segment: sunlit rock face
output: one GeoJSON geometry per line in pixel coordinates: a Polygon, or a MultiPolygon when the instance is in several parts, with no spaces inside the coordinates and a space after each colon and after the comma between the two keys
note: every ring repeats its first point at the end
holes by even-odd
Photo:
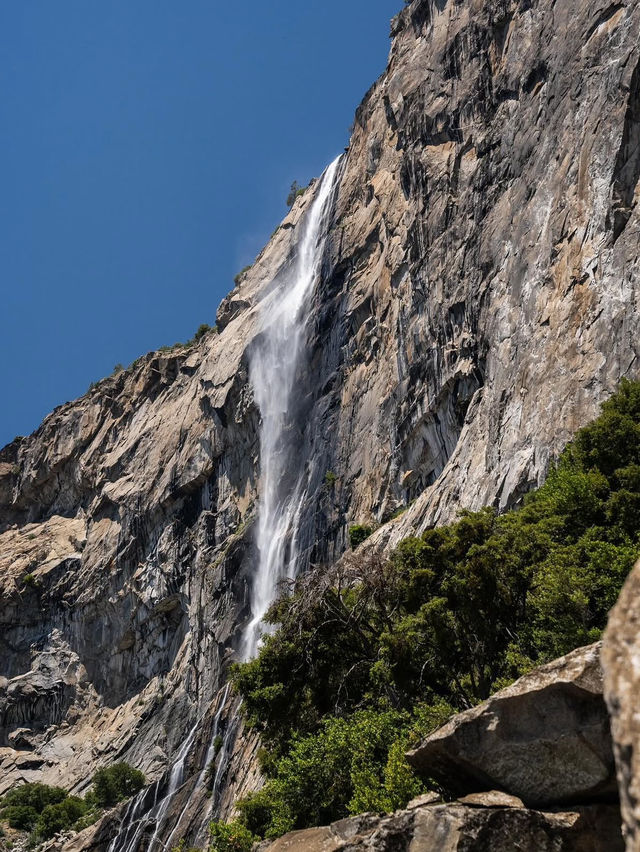
{"type": "MultiPolygon", "coordinates": [[[[344,552],[350,522],[383,523],[371,542],[388,548],[405,534],[453,517],[460,507],[510,506],[543,477],[550,460],[625,375],[637,375],[638,224],[640,7],[636,4],[553,3],[549,0],[414,0],[393,20],[390,65],[359,106],[335,197],[320,274],[313,290],[303,364],[297,378],[297,465],[306,467],[298,543],[306,561],[325,564],[344,552]]],[[[222,770],[215,803],[198,784],[211,739],[224,672],[250,614],[250,591],[256,562],[255,531],[260,482],[259,418],[249,374],[262,305],[293,264],[303,221],[317,191],[316,183],[296,204],[253,266],[219,308],[218,329],[190,348],[154,353],[53,412],[33,435],[10,444],[0,455],[0,792],[22,780],[40,780],[83,791],[95,767],[122,758],[143,769],[151,781],[164,777],[196,721],[200,725],[184,767],[188,782],[167,829],[195,839],[207,814],[229,812],[234,795],[259,783],[254,741],[243,737],[232,702],[221,723],[234,757],[222,770]]],[[[114,828],[102,825],[99,843],[109,844],[114,828]]]]}

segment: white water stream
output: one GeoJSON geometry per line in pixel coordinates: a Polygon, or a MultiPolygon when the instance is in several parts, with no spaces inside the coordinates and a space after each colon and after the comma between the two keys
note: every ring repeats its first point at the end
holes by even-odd
{"type": "Polygon", "coordinates": [[[258,564],[251,591],[251,619],[244,632],[240,655],[243,660],[251,659],[257,652],[261,635],[264,631],[264,616],[276,597],[278,585],[284,578],[294,578],[298,570],[298,530],[305,489],[304,470],[296,463],[294,443],[297,439],[291,420],[297,373],[305,347],[310,298],[319,273],[327,234],[327,227],[340,157],[326,169],[321,179],[314,199],[302,223],[302,232],[293,264],[279,286],[265,299],[261,308],[261,339],[251,358],[250,376],[262,420],[260,438],[261,481],[257,534],[258,564]]]}

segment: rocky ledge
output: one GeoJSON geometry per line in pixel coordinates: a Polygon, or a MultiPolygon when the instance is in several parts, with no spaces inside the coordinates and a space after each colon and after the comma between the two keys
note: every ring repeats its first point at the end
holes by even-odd
{"type": "Polygon", "coordinates": [[[386,817],[366,814],[337,822],[329,826],[290,833],[271,844],[260,845],[262,852],[353,852],[357,850],[375,850],[379,852],[495,852],[573,852],[578,849],[587,852],[618,852],[624,849],[619,822],[619,811],[616,805],[583,806],[564,811],[537,811],[525,809],[523,805],[495,806],[491,803],[492,795],[487,793],[486,802],[415,805],[386,817]]]}

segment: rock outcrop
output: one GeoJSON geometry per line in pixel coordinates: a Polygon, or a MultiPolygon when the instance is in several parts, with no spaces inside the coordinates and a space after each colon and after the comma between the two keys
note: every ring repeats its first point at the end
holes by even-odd
{"type": "Polygon", "coordinates": [[[610,713],[620,795],[621,809],[628,852],[640,851],[640,720],[638,716],[640,689],[640,564],[636,564],[623,589],[616,605],[610,614],[609,623],[604,637],[602,657],[605,674],[605,695],[610,713]]]}
{"type": "MultiPolygon", "coordinates": [[[[404,534],[453,517],[460,507],[509,506],[541,480],[551,459],[624,375],[636,375],[640,335],[637,190],[640,173],[640,7],[635,2],[558,4],[550,0],[412,0],[393,21],[390,65],[359,106],[341,177],[308,337],[308,366],[298,383],[306,414],[299,426],[299,464],[309,466],[309,486],[300,510],[302,561],[328,563],[345,549],[349,522],[383,522],[371,545],[390,548],[404,534]],[[401,506],[408,511],[385,524],[401,506]]],[[[96,766],[125,758],[166,789],[168,769],[194,725],[197,732],[184,768],[195,790],[203,771],[228,662],[247,611],[247,591],[254,560],[252,527],[258,492],[258,419],[247,368],[261,302],[291,262],[302,217],[314,196],[312,185],[218,311],[218,329],[190,347],[150,355],[53,412],[33,434],[0,451],[0,791],[28,779],[84,790],[96,766]]],[[[220,789],[209,813],[229,813],[232,791],[258,783],[257,769],[247,769],[241,726],[235,725],[220,789]]],[[[202,826],[195,814],[184,834],[191,840],[202,826]]]]}
{"type": "Polygon", "coordinates": [[[596,644],[576,651],[558,660],[534,670],[476,707],[455,716],[408,754],[410,764],[420,773],[458,795],[496,788],[521,798],[528,807],[556,806],[617,797],[617,790],[609,718],[603,696],[603,677],[599,659],[600,645],[596,644]]]}
{"type": "Polygon", "coordinates": [[[620,852],[624,848],[620,830],[619,813],[617,806],[584,806],[566,811],[543,812],[517,808],[472,806],[460,804],[435,804],[406,809],[386,817],[368,814],[340,821],[329,826],[290,833],[269,844],[260,847],[261,852],[354,852],[368,850],[378,852],[495,852],[575,852],[620,852]]]}

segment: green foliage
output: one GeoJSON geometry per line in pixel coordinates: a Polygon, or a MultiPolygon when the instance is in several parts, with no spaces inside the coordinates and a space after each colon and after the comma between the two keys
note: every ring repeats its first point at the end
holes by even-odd
{"type": "Polygon", "coordinates": [[[36,588],[41,585],[41,581],[36,578],[34,574],[28,573],[22,577],[22,583],[26,586],[33,587],[31,588],[36,588]]]}
{"type": "Polygon", "coordinates": [[[124,367],[121,363],[117,363],[114,367],[112,373],[112,375],[116,375],[124,371],[124,367]]]}
{"type": "Polygon", "coordinates": [[[256,839],[248,829],[238,821],[234,821],[230,823],[225,823],[215,820],[210,825],[210,841],[209,852],[250,852],[256,839]]]}
{"type": "Polygon", "coordinates": [[[362,811],[392,811],[425,790],[424,783],[413,774],[404,756],[405,750],[416,738],[417,725],[422,735],[445,721],[452,710],[442,702],[432,710],[432,724],[426,730],[410,712],[390,709],[365,709],[343,718],[330,716],[326,717],[315,734],[293,737],[287,754],[278,760],[265,787],[239,803],[240,812],[249,829],[260,836],[275,837],[287,831],[305,826],[322,824],[362,811]]]}
{"type": "Polygon", "coordinates": [[[2,815],[8,822],[10,827],[16,829],[29,831],[34,827],[38,819],[38,812],[32,807],[25,805],[16,805],[8,807],[4,810],[2,815]]]}
{"type": "Polygon", "coordinates": [[[36,826],[36,834],[44,839],[49,839],[59,832],[70,828],[87,813],[88,807],[84,800],[74,796],[69,796],[59,803],[46,806],[41,813],[36,826]]]}
{"type": "Polygon", "coordinates": [[[210,330],[211,332],[211,327],[207,324],[202,323],[198,328],[195,333],[193,340],[196,342],[200,341],[210,330]]]}
{"type": "Polygon", "coordinates": [[[77,820],[86,815],[89,809],[88,802],[74,796],[70,796],[61,788],[35,783],[28,783],[9,791],[0,802],[0,815],[7,820],[12,828],[28,831],[35,829],[36,836],[45,839],[53,837],[57,832],[71,828],[77,820]]]}
{"type": "Polygon", "coordinates": [[[251,269],[251,265],[247,265],[242,268],[239,273],[234,276],[234,283],[237,287],[240,283],[240,282],[245,274],[247,272],[251,269]]]}
{"type": "MultiPolygon", "coordinates": [[[[356,553],[326,574],[313,573],[297,580],[289,595],[275,602],[266,619],[279,627],[265,638],[258,658],[234,668],[233,679],[243,698],[247,724],[260,730],[265,748],[262,763],[269,780],[265,788],[240,805],[243,820],[255,834],[274,836],[291,829],[329,821],[359,810],[388,810],[402,805],[422,787],[404,760],[404,750],[413,733],[438,725],[450,710],[472,706],[534,666],[597,639],[627,574],[640,551],[640,383],[623,382],[595,422],[580,431],[549,473],[546,483],[526,498],[523,507],[500,516],[492,509],[462,513],[457,522],[402,541],[389,561],[356,553]]],[[[353,548],[372,530],[358,526],[349,529],[353,548]]]]}
{"type": "Polygon", "coordinates": [[[338,478],[336,474],[332,471],[327,471],[325,474],[325,483],[329,488],[333,488],[338,478]]]}
{"type": "Polygon", "coordinates": [[[176,846],[172,847],[171,852],[202,852],[199,850],[194,847],[187,847],[185,839],[183,837],[176,846]]]}
{"type": "Polygon", "coordinates": [[[68,795],[63,788],[36,783],[26,783],[7,792],[0,801],[0,812],[4,813],[5,809],[9,807],[26,806],[34,809],[38,815],[47,805],[60,803],[68,795]]]}
{"type": "Polygon", "coordinates": [[[373,530],[371,526],[357,524],[349,527],[348,531],[350,544],[352,549],[356,548],[372,534],[373,530]]]}
{"type": "Polygon", "coordinates": [[[125,762],[121,762],[99,769],[94,775],[92,781],[94,798],[97,805],[102,808],[112,807],[119,802],[136,794],[145,784],[145,775],[140,771],[135,769],[125,762]]]}
{"type": "Polygon", "coordinates": [[[294,180],[292,184],[288,195],[286,201],[287,207],[291,208],[297,199],[299,197],[303,195],[308,187],[302,187],[294,180]]]}

